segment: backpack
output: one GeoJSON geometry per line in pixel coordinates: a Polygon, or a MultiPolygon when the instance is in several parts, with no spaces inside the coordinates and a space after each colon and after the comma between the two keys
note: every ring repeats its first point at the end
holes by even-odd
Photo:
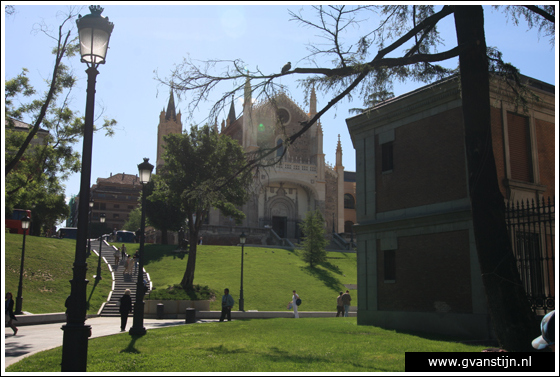
{"type": "Polygon", "coordinates": [[[299,297],[296,301],[296,305],[299,306],[300,306],[302,301],[301,300],[299,297]]]}

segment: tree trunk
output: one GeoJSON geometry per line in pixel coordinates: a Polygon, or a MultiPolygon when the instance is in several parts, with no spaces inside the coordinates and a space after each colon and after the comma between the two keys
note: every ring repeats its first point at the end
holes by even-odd
{"type": "Polygon", "coordinates": [[[456,6],[455,17],[458,45],[470,46],[459,57],[462,94],[462,103],[465,133],[465,142],[468,166],[469,186],[474,232],[479,262],[489,310],[495,332],[501,347],[509,351],[532,351],[531,340],[539,334],[539,327],[528,300],[520,279],[505,222],[505,203],[499,187],[494,157],[492,147],[488,65],[484,32],[483,11],[482,6],[456,6]]]}
{"type": "Polygon", "coordinates": [[[198,238],[198,229],[189,229],[189,249],[187,265],[183,278],[181,282],[181,285],[185,291],[192,290],[193,286],[196,261],[196,257],[198,238]]]}

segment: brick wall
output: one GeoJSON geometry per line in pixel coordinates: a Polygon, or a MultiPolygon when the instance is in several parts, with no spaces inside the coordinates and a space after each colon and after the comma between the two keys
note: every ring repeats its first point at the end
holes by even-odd
{"type": "Polygon", "coordinates": [[[394,169],[389,173],[381,174],[381,149],[379,145],[378,137],[376,137],[376,204],[378,212],[382,212],[444,202],[463,198],[467,196],[466,170],[464,147],[464,133],[462,125],[462,113],[460,109],[454,109],[396,128],[393,149],[394,169]]]}
{"type": "Polygon", "coordinates": [[[379,251],[377,263],[378,269],[378,310],[391,311],[452,312],[459,313],[472,313],[470,264],[469,255],[469,238],[467,230],[449,232],[402,237],[398,238],[398,249],[395,254],[396,258],[396,282],[386,283],[384,279],[384,251],[379,251]]]}

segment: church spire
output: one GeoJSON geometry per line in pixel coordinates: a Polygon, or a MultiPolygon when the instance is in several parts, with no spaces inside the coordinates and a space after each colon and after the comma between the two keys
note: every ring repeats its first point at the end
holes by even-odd
{"type": "Polygon", "coordinates": [[[315,91],[314,85],[313,85],[310,96],[310,104],[309,115],[311,118],[315,116],[317,113],[317,99],[315,91]]]}
{"type": "Polygon", "coordinates": [[[170,120],[171,119],[176,120],[176,112],[174,98],[173,91],[171,88],[170,92],[170,96],[168,105],[165,117],[166,120],[170,120]]]}
{"type": "Polygon", "coordinates": [[[336,151],[336,165],[337,167],[342,166],[342,151],[340,137],[340,133],[338,136],[338,141],[336,151]]]}
{"type": "Polygon", "coordinates": [[[227,119],[227,123],[228,125],[233,124],[233,123],[236,119],[234,103],[234,95],[232,95],[232,100],[229,112],[227,119]]]}

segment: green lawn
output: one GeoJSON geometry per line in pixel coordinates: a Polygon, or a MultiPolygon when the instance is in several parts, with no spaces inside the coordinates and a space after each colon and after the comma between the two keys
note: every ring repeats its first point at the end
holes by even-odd
{"type": "MultiPolygon", "coordinates": [[[[87,372],[128,372],[132,373],[149,372],[371,372],[403,372],[405,365],[405,352],[425,351],[432,352],[480,352],[485,346],[467,345],[435,337],[425,337],[367,326],[357,326],[355,318],[279,318],[275,319],[247,320],[186,325],[150,330],[143,337],[132,337],[127,333],[91,339],[89,343],[87,372]]],[[[60,372],[61,347],[32,355],[8,367],[6,372],[60,372]]]]}
{"type": "MultiPolygon", "coordinates": [[[[296,289],[302,300],[301,311],[336,311],[336,298],[341,290],[346,290],[344,284],[356,284],[357,280],[356,253],[348,253],[328,252],[327,262],[311,269],[296,253],[282,249],[244,247],[244,290],[245,310],[274,311],[287,310],[286,306],[291,299],[292,290],[296,289]]],[[[229,289],[237,304],[239,299],[241,266],[241,247],[228,246],[198,245],[195,278],[195,283],[203,286],[207,285],[221,296],[225,287],[229,289]]],[[[171,285],[180,283],[187,265],[187,256],[175,253],[176,246],[154,245],[146,245],[145,250],[146,259],[145,266],[156,289],[164,289],[171,285]]],[[[353,306],[357,306],[357,295],[355,290],[350,290],[353,306]]],[[[222,310],[219,300],[211,303],[211,310],[222,310]]]]}
{"type": "MultiPolygon", "coordinates": [[[[22,310],[33,314],[44,313],[65,312],[64,303],[71,290],[70,283],[75,252],[76,240],[26,236],[23,280],[22,287],[22,310]]],[[[88,314],[96,314],[101,306],[107,299],[112,283],[108,267],[102,261],[101,268],[101,275],[103,279],[97,283],[93,277],[97,270],[97,254],[92,252],[91,256],[87,261],[88,265],[87,278],[89,282],[87,286],[88,314]]],[[[4,283],[5,290],[11,292],[16,299],[19,282],[23,235],[13,234],[4,234],[5,254],[4,283]]]]}

